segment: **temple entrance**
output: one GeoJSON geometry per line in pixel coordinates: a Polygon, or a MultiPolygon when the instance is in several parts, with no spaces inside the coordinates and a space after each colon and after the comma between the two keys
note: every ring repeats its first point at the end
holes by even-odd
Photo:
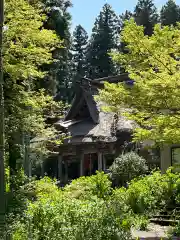
{"type": "Polygon", "coordinates": [[[98,154],[96,153],[88,153],[90,154],[85,154],[84,157],[84,174],[85,176],[89,176],[95,174],[98,169],[98,154]]]}
{"type": "Polygon", "coordinates": [[[68,156],[64,157],[64,160],[67,161],[68,165],[68,179],[70,180],[78,178],[80,176],[79,171],[80,167],[80,163],[77,158],[76,156],[68,156]]]}
{"type": "Polygon", "coordinates": [[[57,157],[55,156],[51,156],[49,157],[44,161],[43,165],[44,169],[43,168],[44,172],[44,175],[46,175],[52,178],[57,178],[57,157]]]}

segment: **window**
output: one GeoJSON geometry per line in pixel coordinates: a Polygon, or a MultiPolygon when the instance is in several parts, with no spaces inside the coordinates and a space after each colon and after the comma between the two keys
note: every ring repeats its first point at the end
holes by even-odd
{"type": "Polygon", "coordinates": [[[172,147],[171,154],[172,166],[180,165],[180,147],[174,147],[173,149],[172,147]]]}

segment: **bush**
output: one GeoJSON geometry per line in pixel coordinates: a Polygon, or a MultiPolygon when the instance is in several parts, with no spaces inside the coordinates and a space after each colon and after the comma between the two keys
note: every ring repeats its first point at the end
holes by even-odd
{"type": "Polygon", "coordinates": [[[103,198],[99,198],[95,195],[88,200],[81,200],[74,198],[72,199],[66,196],[66,191],[55,190],[51,192],[51,195],[39,195],[38,199],[34,203],[30,203],[28,209],[25,214],[24,219],[16,223],[16,230],[14,231],[13,238],[15,240],[37,239],[66,240],[90,240],[88,239],[97,240],[112,240],[121,239],[123,240],[130,239],[130,234],[129,229],[123,220],[124,219],[123,214],[117,213],[111,202],[103,198]],[[56,198],[58,191],[60,192],[58,198],[56,198]]]}
{"type": "Polygon", "coordinates": [[[166,205],[166,201],[168,200],[168,194],[167,196],[168,190],[168,180],[166,175],[161,175],[161,173],[159,172],[155,172],[151,175],[138,180],[132,180],[127,190],[127,204],[130,205],[134,213],[150,214],[151,213],[155,210],[159,208],[159,209],[166,205]]]}
{"type": "Polygon", "coordinates": [[[177,237],[177,239],[180,239],[178,237],[180,237],[180,221],[178,221],[177,225],[171,229],[169,231],[169,239],[174,239],[171,237],[177,237]]]}
{"type": "Polygon", "coordinates": [[[138,178],[131,181],[127,188],[114,189],[113,193],[113,197],[117,203],[119,201],[120,208],[122,206],[128,211],[132,211],[133,214],[139,214],[147,216],[150,216],[159,210],[168,206],[177,203],[180,195],[180,173],[173,173],[171,168],[165,173],[167,174],[162,174],[158,171],[154,172],[150,175],[143,177],[138,178]]]}
{"type": "Polygon", "coordinates": [[[110,178],[115,185],[125,185],[126,183],[134,178],[146,173],[148,169],[146,162],[146,160],[138,155],[137,153],[133,152],[129,152],[124,154],[123,154],[116,158],[109,170],[110,170],[109,177],[110,175],[110,178]]]}
{"type": "Polygon", "coordinates": [[[111,194],[112,190],[111,186],[111,182],[108,178],[108,175],[103,172],[98,172],[97,170],[96,175],[85,177],[84,176],[72,181],[71,184],[67,185],[64,189],[65,195],[71,198],[84,199],[88,199],[94,196],[96,196],[99,198],[106,198],[111,194]]]}
{"type": "Polygon", "coordinates": [[[48,177],[45,177],[40,180],[35,180],[30,182],[22,187],[22,190],[27,197],[31,200],[35,200],[40,197],[52,195],[53,196],[57,195],[61,192],[57,186],[56,184],[56,180],[54,178],[54,180],[48,177]]]}
{"type": "Polygon", "coordinates": [[[14,190],[14,191],[9,192],[7,196],[7,210],[6,214],[7,230],[10,233],[14,231],[14,229],[16,229],[20,219],[24,219],[24,215],[25,215],[30,202],[34,201],[44,196],[50,196],[58,198],[60,193],[61,193],[55,184],[55,181],[54,181],[47,177],[38,181],[33,180],[31,181],[25,176],[24,175],[22,171],[19,171],[17,175],[13,176],[14,186],[16,186],[14,190]]]}
{"type": "MultiPolygon", "coordinates": [[[[131,180],[127,188],[123,187],[116,189],[112,189],[107,175],[98,171],[96,175],[89,177],[82,177],[73,181],[63,189],[59,189],[56,185],[55,181],[46,177],[38,181],[34,181],[27,184],[22,189],[24,194],[29,201],[26,201],[26,209],[17,217],[12,225],[13,236],[13,240],[39,239],[75,240],[103,240],[130,239],[130,228],[133,226],[142,230],[146,229],[148,222],[148,218],[156,211],[160,210],[169,204],[179,201],[180,191],[180,174],[172,172],[171,168],[163,175],[159,172],[154,172],[150,175],[131,180]]],[[[177,227],[176,232],[179,231],[177,227]]]]}

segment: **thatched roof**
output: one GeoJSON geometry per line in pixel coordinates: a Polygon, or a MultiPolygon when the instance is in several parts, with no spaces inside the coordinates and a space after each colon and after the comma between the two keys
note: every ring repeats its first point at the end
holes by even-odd
{"type": "Polygon", "coordinates": [[[63,121],[58,121],[55,125],[58,129],[62,129],[62,128],[68,132],[70,137],[64,141],[66,143],[79,144],[84,143],[99,142],[116,142],[120,138],[124,138],[124,134],[131,134],[134,128],[134,123],[122,116],[117,116],[115,113],[102,111],[100,105],[95,102],[94,97],[94,92],[98,92],[98,88],[101,88],[105,81],[114,82],[124,81],[128,80],[128,74],[118,76],[98,79],[95,80],[83,79],[77,84],[76,94],[71,107],[68,112],[63,121]]]}

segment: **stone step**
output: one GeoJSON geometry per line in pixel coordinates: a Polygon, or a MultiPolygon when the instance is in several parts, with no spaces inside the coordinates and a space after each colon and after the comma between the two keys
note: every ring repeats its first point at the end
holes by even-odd
{"type": "Polygon", "coordinates": [[[162,226],[175,226],[178,222],[178,220],[167,219],[153,218],[149,220],[151,221],[149,222],[153,223],[158,224],[162,226]]]}
{"type": "Polygon", "coordinates": [[[177,209],[175,210],[180,211],[180,207],[178,206],[169,206],[165,209],[167,210],[171,210],[169,211],[173,210],[177,209]]]}
{"type": "Polygon", "coordinates": [[[169,240],[168,239],[164,232],[157,233],[155,232],[140,231],[138,230],[133,230],[131,231],[133,240],[163,240],[161,239],[165,240],[169,240]]]}
{"type": "Polygon", "coordinates": [[[180,216],[171,215],[159,214],[161,215],[157,215],[153,216],[153,219],[165,219],[178,220],[180,219],[180,216]]]}
{"type": "Polygon", "coordinates": [[[175,214],[180,216],[180,210],[177,210],[173,209],[175,210],[170,210],[162,211],[161,210],[160,215],[171,215],[175,214]]]}

